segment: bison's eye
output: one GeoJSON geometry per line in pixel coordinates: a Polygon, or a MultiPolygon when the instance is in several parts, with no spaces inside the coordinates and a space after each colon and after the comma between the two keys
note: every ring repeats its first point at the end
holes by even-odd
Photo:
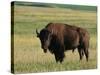
{"type": "Polygon", "coordinates": [[[42,39],[41,42],[44,43],[45,43],[45,40],[42,39]]]}

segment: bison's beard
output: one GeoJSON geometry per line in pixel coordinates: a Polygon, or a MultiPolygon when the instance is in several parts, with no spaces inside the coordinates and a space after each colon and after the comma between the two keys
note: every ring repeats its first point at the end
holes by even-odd
{"type": "Polygon", "coordinates": [[[46,53],[47,53],[48,46],[47,45],[43,45],[45,46],[42,46],[42,48],[45,54],[46,53]]]}
{"type": "Polygon", "coordinates": [[[47,49],[43,49],[44,53],[47,53],[47,49]]]}

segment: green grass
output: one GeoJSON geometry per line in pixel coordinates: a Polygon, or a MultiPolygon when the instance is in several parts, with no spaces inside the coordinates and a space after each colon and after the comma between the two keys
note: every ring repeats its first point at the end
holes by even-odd
{"type": "Polygon", "coordinates": [[[90,6],[76,5],[69,4],[65,5],[67,4],[61,4],[51,3],[47,3],[33,2],[20,2],[22,1],[18,2],[19,1],[15,2],[16,5],[25,6],[30,6],[39,7],[52,8],[66,8],[78,10],[91,11],[96,11],[97,9],[97,7],[95,6],[90,6]]]}
{"type": "Polygon", "coordinates": [[[55,8],[45,7],[47,8],[41,7],[28,6],[24,5],[25,6],[15,5],[14,12],[14,69],[15,73],[21,73],[38,72],[43,72],[60,71],[75,70],[92,69],[96,69],[97,67],[97,25],[96,18],[97,20],[97,15],[96,11],[88,10],[76,10],[69,8],[55,8]],[[47,54],[43,53],[43,49],[42,51],[41,46],[39,39],[36,36],[36,27],[39,31],[40,30],[46,26],[49,22],[58,22],[70,24],[81,27],[87,29],[90,35],[90,39],[89,56],[90,54],[89,60],[90,61],[86,62],[85,55],[82,61],[79,61],[79,57],[77,49],[73,54],[72,51],[69,51],[65,52],[66,56],[63,63],[62,64],[58,63],[57,64],[54,57],[55,56],[48,52],[47,54]]]}

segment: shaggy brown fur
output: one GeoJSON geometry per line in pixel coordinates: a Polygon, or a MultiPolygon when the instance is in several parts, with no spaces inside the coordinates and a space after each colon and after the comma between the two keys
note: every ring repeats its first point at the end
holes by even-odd
{"type": "Polygon", "coordinates": [[[64,52],[68,50],[73,50],[77,48],[79,53],[80,59],[80,61],[85,53],[85,55],[88,62],[89,51],[88,53],[89,43],[89,36],[88,32],[84,29],[79,27],[73,26],[67,24],[59,23],[49,23],[45,28],[40,31],[40,33],[37,32],[38,37],[40,38],[42,47],[45,53],[47,50],[47,49],[53,54],[55,55],[56,62],[62,62],[65,56],[64,52]]]}

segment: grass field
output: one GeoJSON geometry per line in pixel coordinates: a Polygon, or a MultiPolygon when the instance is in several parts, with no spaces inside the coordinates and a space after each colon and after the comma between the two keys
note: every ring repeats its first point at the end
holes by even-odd
{"type": "Polygon", "coordinates": [[[22,5],[15,5],[14,12],[14,69],[15,73],[21,73],[38,72],[43,72],[60,71],[75,70],[92,69],[96,69],[97,67],[97,29],[97,14],[96,9],[94,10],[76,10],[68,8],[62,8],[52,7],[54,8],[49,7],[43,8],[45,7],[38,7],[22,5]],[[36,27],[39,31],[40,30],[46,26],[49,22],[57,22],[70,24],[81,27],[87,29],[90,35],[90,39],[89,56],[89,61],[87,62],[86,63],[85,56],[82,61],[79,61],[79,57],[77,49],[73,54],[72,51],[69,51],[65,52],[66,56],[63,63],[62,64],[58,63],[56,63],[54,56],[55,55],[50,54],[48,50],[47,54],[43,53],[43,49],[42,51],[41,46],[39,39],[36,36],[36,27]]]}

